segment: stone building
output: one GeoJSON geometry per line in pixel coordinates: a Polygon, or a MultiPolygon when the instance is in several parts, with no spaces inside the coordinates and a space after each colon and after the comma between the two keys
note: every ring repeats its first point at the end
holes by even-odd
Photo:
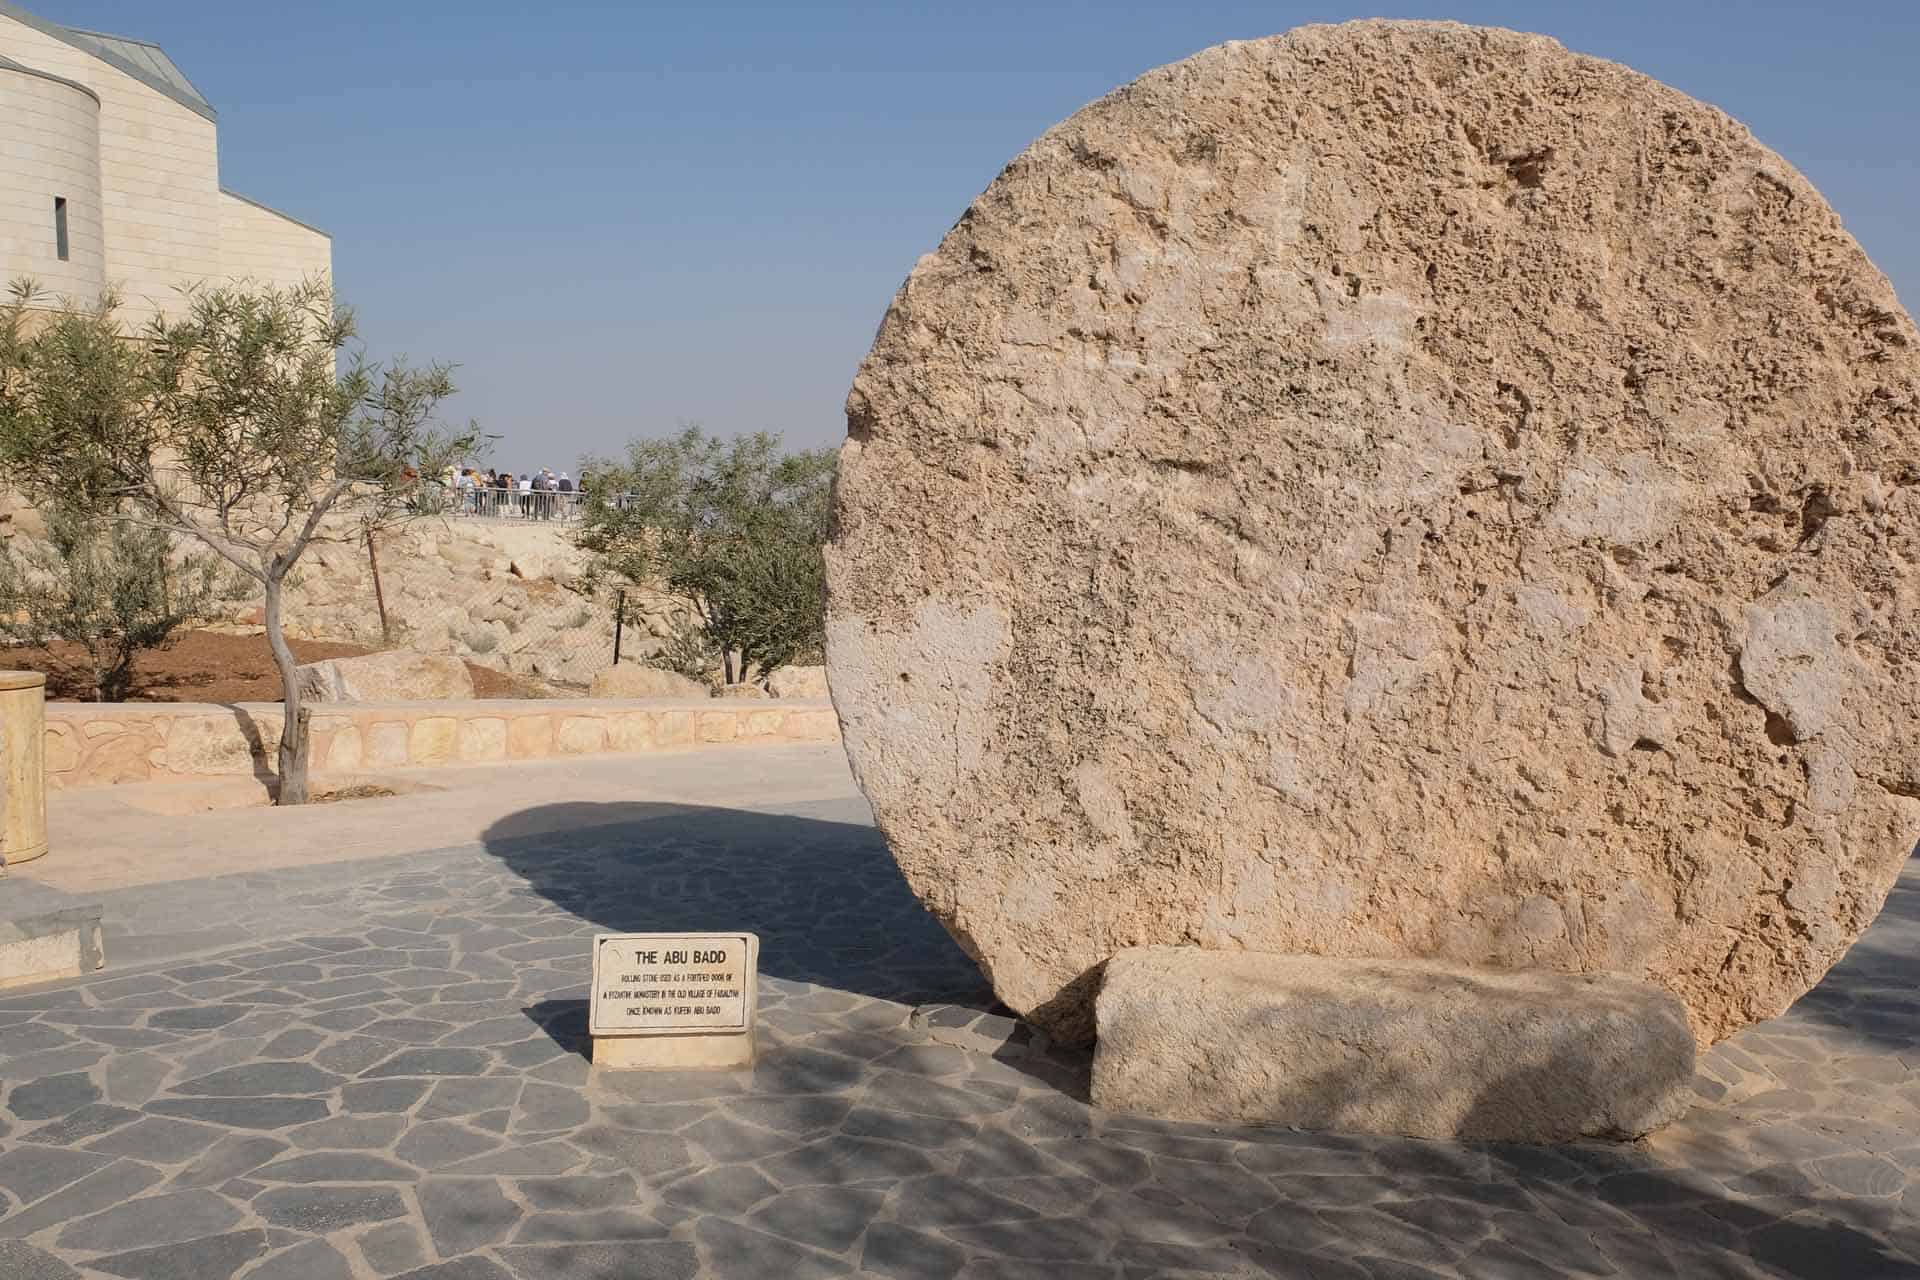
{"type": "Polygon", "coordinates": [[[204,280],[243,279],[282,286],[331,272],[329,235],[219,185],[216,112],[161,48],[145,41],[65,27],[0,0],[0,282],[28,276],[55,298],[83,304],[110,287],[121,292],[125,322],[136,326],[180,307],[181,286],[204,280]]]}

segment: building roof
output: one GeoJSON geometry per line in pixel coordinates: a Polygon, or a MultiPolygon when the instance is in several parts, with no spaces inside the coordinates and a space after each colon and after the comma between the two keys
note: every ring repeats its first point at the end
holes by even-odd
{"type": "Polygon", "coordinates": [[[331,240],[331,234],[268,204],[225,187],[220,187],[221,193],[232,198],[327,238],[331,240]]]}
{"type": "Polygon", "coordinates": [[[97,103],[99,102],[98,94],[88,86],[33,68],[0,54],[0,70],[9,70],[44,79],[68,86],[85,94],[97,103]]]}
{"type": "MultiPolygon", "coordinates": [[[[147,41],[64,26],[39,17],[6,0],[0,0],[0,14],[40,31],[102,60],[210,120],[216,118],[215,110],[159,46],[147,41]]],[[[15,64],[16,69],[32,70],[15,64]]]]}

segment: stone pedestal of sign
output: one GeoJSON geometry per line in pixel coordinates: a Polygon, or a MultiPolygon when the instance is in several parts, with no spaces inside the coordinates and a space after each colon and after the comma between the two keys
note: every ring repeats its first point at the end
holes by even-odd
{"type": "Polygon", "coordinates": [[[737,1068],[753,1063],[757,981],[758,937],[750,933],[674,934],[597,935],[594,941],[589,1025],[594,1065],[614,1069],[687,1070],[737,1068]]]}

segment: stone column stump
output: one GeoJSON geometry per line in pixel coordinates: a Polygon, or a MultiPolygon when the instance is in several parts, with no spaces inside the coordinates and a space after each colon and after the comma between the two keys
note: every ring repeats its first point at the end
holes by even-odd
{"type": "Polygon", "coordinates": [[[4,786],[4,829],[0,833],[0,866],[11,866],[38,858],[48,851],[45,793],[45,676],[39,672],[0,672],[0,752],[4,757],[4,769],[0,771],[0,786],[4,786]]]}

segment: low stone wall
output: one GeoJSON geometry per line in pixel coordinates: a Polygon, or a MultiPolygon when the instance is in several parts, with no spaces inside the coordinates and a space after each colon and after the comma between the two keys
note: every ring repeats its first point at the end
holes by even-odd
{"type": "MultiPolygon", "coordinates": [[[[347,773],[602,754],[624,754],[719,745],[834,741],[839,730],[831,705],[820,701],[485,700],[472,702],[328,703],[314,708],[312,766],[316,772],[347,773]]],[[[57,789],[240,776],[272,776],[283,714],[280,704],[49,703],[46,707],[46,767],[48,787],[57,789]]]]}

